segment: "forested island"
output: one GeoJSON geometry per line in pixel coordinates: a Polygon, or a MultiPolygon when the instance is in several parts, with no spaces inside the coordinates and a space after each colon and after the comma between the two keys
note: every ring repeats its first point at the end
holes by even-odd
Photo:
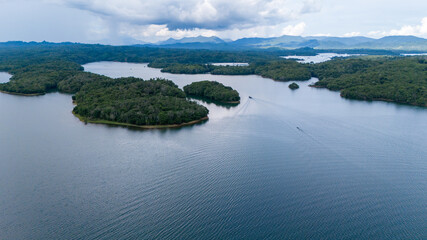
{"type": "Polygon", "coordinates": [[[108,79],[94,81],[89,84],[85,84],[75,96],[74,100],[77,105],[72,112],[85,121],[96,123],[103,123],[121,125],[147,127],[155,127],[164,126],[171,127],[194,123],[203,120],[207,119],[208,109],[194,102],[187,100],[184,92],[180,89],[171,81],[163,79],[153,79],[145,81],[138,78],[128,77],[130,78],[108,79]]]}
{"type": "Polygon", "coordinates": [[[295,83],[290,83],[292,84],[288,84],[290,85],[288,86],[291,90],[295,90],[299,88],[299,85],[295,83]]]}
{"type": "Polygon", "coordinates": [[[240,97],[238,92],[230,87],[215,81],[201,81],[199,82],[195,82],[183,87],[184,91],[188,96],[193,97],[210,100],[215,102],[224,103],[240,103],[240,97]]]}
{"type": "MultiPolygon", "coordinates": [[[[0,70],[13,75],[9,82],[0,84],[0,91],[11,94],[28,95],[39,95],[54,91],[75,94],[76,107],[74,113],[86,121],[93,122],[116,123],[143,126],[160,125],[164,126],[184,124],[207,118],[207,109],[193,102],[186,100],[185,93],[170,81],[157,79],[147,81],[131,78],[114,79],[83,71],[82,64],[99,61],[117,61],[122,62],[149,63],[149,66],[160,68],[164,71],[175,73],[207,73],[222,75],[243,75],[254,74],[280,81],[309,80],[312,76],[320,79],[312,86],[341,91],[341,97],[362,100],[380,100],[427,107],[427,56],[402,57],[398,56],[384,57],[365,56],[346,59],[341,58],[318,64],[301,64],[295,61],[281,58],[284,53],[295,54],[298,50],[292,52],[281,50],[247,51],[229,51],[166,49],[134,46],[122,47],[65,43],[61,44],[12,42],[0,44],[0,70]],[[248,62],[249,66],[213,66],[212,62],[248,62]]],[[[215,101],[226,102],[239,101],[238,93],[218,84],[212,87],[210,83],[205,86],[194,85],[186,89],[187,94],[198,95],[215,101]],[[201,89],[211,89],[209,94],[199,91],[201,89]]]]}

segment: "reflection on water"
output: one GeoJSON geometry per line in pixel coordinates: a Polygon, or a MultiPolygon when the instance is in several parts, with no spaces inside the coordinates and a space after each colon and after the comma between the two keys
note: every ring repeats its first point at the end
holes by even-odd
{"type": "Polygon", "coordinates": [[[282,58],[289,59],[297,59],[297,62],[302,63],[319,63],[331,60],[336,57],[346,57],[355,56],[359,56],[362,54],[346,54],[328,53],[321,53],[314,56],[285,56],[282,58]]]}
{"type": "Polygon", "coordinates": [[[217,66],[249,66],[249,64],[247,63],[237,63],[233,62],[235,63],[211,63],[212,65],[217,66]]]}
{"type": "Polygon", "coordinates": [[[100,62],[85,65],[85,70],[114,77],[134,76],[146,79],[158,76],[170,79],[182,87],[194,81],[216,80],[239,91],[242,101],[238,106],[227,108],[210,103],[200,102],[210,108],[209,121],[197,125],[175,129],[137,131],[127,128],[82,123],[70,113],[73,107],[70,95],[55,93],[27,98],[0,93],[0,239],[231,239],[391,239],[426,239],[427,193],[427,136],[423,130],[427,128],[427,109],[381,102],[365,102],[342,99],[337,92],[308,87],[315,79],[300,83],[299,90],[291,91],[286,83],[255,76],[178,75],[161,72],[141,64],[100,62]]]}
{"type": "Polygon", "coordinates": [[[413,54],[414,53],[410,54],[400,54],[403,56],[423,56],[427,55],[427,53],[419,53],[413,54]]]}
{"type": "Polygon", "coordinates": [[[4,72],[0,72],[0,83],[5,83],[9,82],[9,81],[12,76],[13,75],[11,75],[8,73],[4,72]]]}

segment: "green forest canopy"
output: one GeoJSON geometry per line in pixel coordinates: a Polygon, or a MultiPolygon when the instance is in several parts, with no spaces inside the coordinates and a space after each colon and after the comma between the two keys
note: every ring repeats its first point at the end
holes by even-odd
{"type": "MultiPolygon", "coordinates": [[[[338,59],[318,64],[302,64],[289,60],[281,59],[280,56],[290,52],[285,52],[280,50],[256,51],[220,51],[202,50],[168,49],[131,46],[126,47],[80,44],[70,44],[30,43],[13,42],[0,45],[0,71],[6,71],[13,75],[10,82],[0,84],[0,91],[21,94],[42,94],[52,91],[59,91],[69,93],[77,93],[89,83],[107,81],[107,77],[84,72],[81,64],[98,61],[143,62],[149,62],[150,66],[162,68],[162,70],[177,73],[205,73],[235,75],[255,74],[281,81],[300,80],[306,80],[312,77],[317,77],[321,79],[314,86],[341,91],[341,95],[347,98],[365,100],[384,100],[427,107],[426,85],[426,72],[427,65],[425,56],[411,57],[364,57],[345,59],[338,59]],[[250,66],[212,66],[212,62],[248,62],[250,66]]],[[[293,50],[292,54],[297,54],[297,50],[293,50]]]]}
{"type": "Polygon", "coordinates": [[[129,77],[130,78],[106,79],[92,82],[83,86],[74,98],[77,105],[72,112],[91,121],[101,120],[136,125],[165,125],[180,124],[198,120],[207,117],[208,109],[192,101],[187,100],[184,92],[180,89],[171,81],[163,79],[153,79],[145,81],[141,79],[129,77]]]}
{"type": "Polygon", "coordinates": [[[314,71],[320,79],[314,86],[327,88],[331,90],[340,90],[343,97],[352,99],[367,100],[381,100],[427,107],[427,57],[399,57],[397,58],[355,59],[335,60],[319,64],[314,66],[314,71]]]}
{"type": "Polygon", "coordinates": [[[230,102],[236,102],[240,101],[240,97],[238,92],[230,87],[215,81],[202,81],[198,82],[194,82],[184,87],[184,92],[188,95],[219,102],[227,103],[230,102]]]}

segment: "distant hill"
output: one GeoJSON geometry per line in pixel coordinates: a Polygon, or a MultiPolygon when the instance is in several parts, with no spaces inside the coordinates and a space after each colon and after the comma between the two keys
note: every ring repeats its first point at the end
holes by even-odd
{"type": "MultiPolygon", "coordinates": [[[[123,42],[122,46],[154,47],[159,48],[194,49],[223,50],[229,51],[242,50],[272,50],[270,51],[282,50],[309,49],[309,52],[333,50],[340,51],[351,52],[350,50],[358,51],[365,50],[372,52],[391,51],[400,52],[404,51],[411,52],[427,52],[427,39],[413,36],[389,36],[378,39],[363,37],[343,37],[311,36],[306,37],[296,36],[286,36],[267,38],[244,38],[232,41],[223,39],[216,37],[207,37],[199,36],[197,37],[190,37],[179,39],[175,39],[171,38],[165,41],[154,43],[148,43],[129,38],[122,38],[123,42]]],[[[78,43],[64,42],[63,43],[10,41],[11,42],[0,43],[0,47],[19,47],[36,45],[40,44],[49,45],[69,45],[78,43]]]]}
{"type": "Polygon", "coordinates": [[[390,36],[377,39],[359,36],[355,37],[341,37],[313,36],[309,37],[293,36],[286,36],[268,38],[244,38],[233,41],[226,41],[216,37],[205,37],[201,36],[188,38],[176,39],[171,38],[165,41],[156,43],[151,45],[163,47],[197,49],[197,48],[204,49],[228,50],[233,49],[276,48],[289,49],[307,48],[322,49],[369,49],[392,50],[427,51],[427,39],[411,36],[390,36]]]}
{"type": "Polygon", "coordinates": [[[168,40],[157,43],[159,45],[182,44],[193,43],[212,43],[214,44],[225,43],[225,41],[217,37],[207,37],[199,36],[197,37],[188,37],[180,39],[169,38],[168,40]]]}
{"type": "Polygon", "coordinates": [[[417,37],[413,36],[387,36],[389,37],[384,37],[380,39],[355,45],[355,47],[364,48],[377,49],[381,48],[383,49],[406,50],[427,50],[427,39],[417,37]]]}

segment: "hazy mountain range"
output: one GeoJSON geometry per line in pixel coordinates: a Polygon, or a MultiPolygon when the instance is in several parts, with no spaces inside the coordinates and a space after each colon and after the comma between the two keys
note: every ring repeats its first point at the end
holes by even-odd
{"type": "MultiPolygon", "coordinates": [[[[326,50],[352,50],[360,49],[385,51],[386,50],[416,52],[427,52],[427,39],[413,36],[389,36],[378,39],[358,36],[356,37],[325,37],[327,36],[315,37],[286,36],[267,38],[244,38],[233,41],[219,38],[220,37],[207,37],[199,36],[197,37],[189,37],[178,39],[171,38],[165,41],[161,41],[156,43],[149,43],[130,38],[123,38],[121,46],[140,46],[149,47],[172,48],[195,49],[230,50],[279,49],[301,49],[305,48],[309,49],[326,50]]],[[[45,42],[31,42],[12,41],[0,43],[0,47],[9,46],[9,47],[16,46],[40,44],[75,44],[70,42],[57,43],[45,42]]]]}
{"type": "Polygon", "coordinates": [[[397,50],[427,51],[427,39],[411,36],[389,36],[378,39],[363,37],[312,37],[290,36],[285,36],[269,38],[244,38],[233,41],[221,39],[217,37],[207,37],[199,36],[197,37],[188,37],[180,39],[175,39],[171,38],[167,40],[153,44],[140,44],[143,45],[151,45],[163,47],[178,48],[189,48],[194,49],[198,48],[213,49],[239,49],[262,48],[277,48],[292,49],[308,47],[316,49],[374,49],[397,50]]]}

